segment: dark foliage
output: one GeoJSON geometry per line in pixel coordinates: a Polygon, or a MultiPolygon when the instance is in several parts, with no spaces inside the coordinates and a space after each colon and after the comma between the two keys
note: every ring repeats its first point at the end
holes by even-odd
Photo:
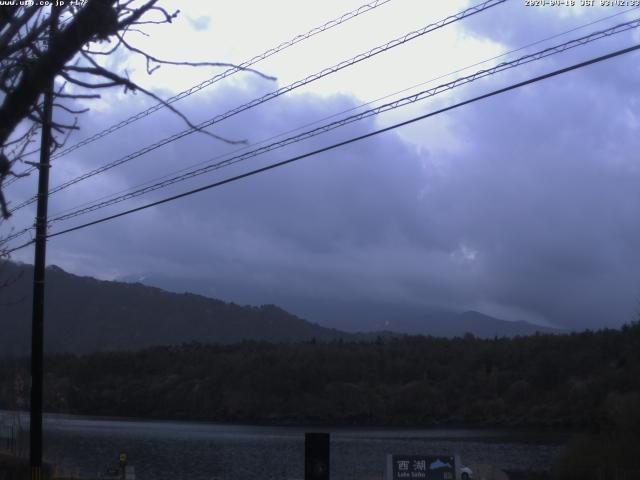
{"type": "MultiPolygon", "coordinates": [[[[137,350],[155,345],[167,345],[195,341],[223,343],[239,342],[245,339],[276,341],[326,340],[349,337],[349,335],[308,322],[272,305],[256,307],[238,305],[191,294],[176,294],[140,284],[101,281],[93,278],[75,276],[55,267],[48,267],[47,274],[45,337],[45,351],[83,353],[110,350],[137,350]]],[[[30,350],[31,303],[33,267],[0,261],[0,286],[6,278],[8,285],[0,290],[0,352],[11,355],[27,355],[30,350]]]]}
{"type": "MultiPolygon", "coordinates": [[[[49,352],[88,353],[97,351],[136,350],[156,345],[178,345],[195,341],[206,343],[233,343],[245,340],[254,340],[299,342],[315,339],[319,341],[342,340],[375,340],[378,336],[385,338],[395,334],[388,332],[347,333],[324,327],[301,319],[274,305],[265,305],[260,307],[242,306],[192,294],[176,294],[140,284],[104,281],[74,275],[54,266],[47,268],[46,318],[45,323],[45,350],[49,352]]],[[[11,355],[27,355],[30,350],[30,333],[33,266],[0,261],[0,288],[0,312],[0,352],[11,355]]],[[[536,326],[530,324],[493,319],[477,312],[453,313],[442,312],[433,316],[416,316],[416,326],[420,323],[420,330],[411,329],[412,333],[428,333],[437,336],[451,336],[472,332],[481,337],[508,336],[535,333],[536,326]]]]}
{"type": "MultiPolygon", "coordinates": [[[[541,335],[511,339],[482,340],[471,336],[452,339],[421,337],[382,340],[374,343],[354,342],[275,344],[248,342],[232,345],[187,344],[179,347],[157,347],[134,353],[102,353],[83,356],[55,355],[46,359],[46,410],[68,413],[260,423],[411,425],[415,426],[450,425],[541,426],[569,428],[595,432],[615,431],[638,437],[638,396],[640,392],[640,324],[634,324],[621,329],[566,335],[541,335]]],[[[0,361],[0,409],[16,407],[15,376],[25,373],[28,361],[5,358],[0,361]]]]}
{"type": "Polygon", "coordinates": [[[600,415],[596,431],[574,437],[554,466],[553,473],[555,478],[565,480],[628,480],[640,478],[640,395],[637,391],[629,393],[611,393],[606,396],[600,415]]]}
{"type": "MultiPolygon", "coordinates": [[[[19,458],[4,454],[0,452],[0,480],[19,480],[31,478],[30,465],[28,459],[19,458]]],[[[42,479],[47,480],[51,478],[51,468],[47,463],[43,466],[42,479]]]]}

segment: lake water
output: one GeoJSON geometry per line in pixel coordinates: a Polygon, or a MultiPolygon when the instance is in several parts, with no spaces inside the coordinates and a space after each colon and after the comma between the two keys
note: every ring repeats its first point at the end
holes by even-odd
{"type": "Polygon", "coordinates": [[[166,480],[187,479],[192,480],[233,479],[300,479],[304,477],[304,431],[329,431],[331,435],[331,479],[383,479],[387,454],[458,454],[465,465],[479,463],[492,464],[502,469],[547,470],[554,457],[558,454],[566,437],[547,433],[500,430],[428,429],[423,430],[351,428],[330,429],[248,426],[182,422],[139,421],[55,415],[46,415],[44,423],[45,456],[48,460],[75,468],[83,475],[95,475],[117,466],[119,452],[127,452],[130,465],[135,466],[137,480],[166,480]]]}

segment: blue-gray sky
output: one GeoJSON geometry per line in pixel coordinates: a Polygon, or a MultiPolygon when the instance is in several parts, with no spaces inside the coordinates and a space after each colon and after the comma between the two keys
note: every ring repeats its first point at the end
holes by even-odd
{"type": "MultiPolygon", "coordinates": [[[[283,302],[295,311],[296,300],[377,303],[479,311],[509,320],[528,320],[572,328],[615,326],[633,320],[640,295],[640,134],[640,54],[632,54],[482,101],[398,130],[232,184],[50,241],[49,261],[73,272],[107,278],[148,275],[199,280],[208,294],[239,302],[283,302]]],[[[212,130],[229,138],[259,141],[481,61],[625,10],[621,8],[526,7],[520,0],[513,0],[476,16],[235,117],[212,130]]],[[[185,2],[176,25],[159,28],[140,44],[164,58],[239,62],[358,6],[360,2],[185,2]]],[[[395,1],[258,65],[258,69],[279,78],[275,83],[245,72],[175,104],[198,122],[470,5],[466,2],[395,1]]],[[[639,42],[638,32],[629,32],[454,90],[423,103],[366,121],[103,211],[53,226],[52,231],[117,211],[360,134],[538,74],[639,42]]],[[[52,197],[51,214],[212,158],[236,148],[197,133],[52,197]]],[[[52,171],[52,186],[185,128],[178,117],[165,110],[57,161],[52,171]]],[[[119,56],[111,60],[115,68],[127,68],[134,79],[167,97],[212,75],[214,70],[163,67],[149,78],[137,59],[119,56]]],[[[153,104],[142,96],[112,92],[94,105],[72,143],[153,104]]],[[[438,81],[432,85],[640,16],[637,9],[438,81]]],[[[16,204],[34,191],[35,178],[11,186],[6,193],[16,204]]],[[[30,223],[34,211],[25,208],[11,223],[16,229],[30,223]]],[[[15,253],[17,260],[31,261],[31,250],[15,253]]]]}

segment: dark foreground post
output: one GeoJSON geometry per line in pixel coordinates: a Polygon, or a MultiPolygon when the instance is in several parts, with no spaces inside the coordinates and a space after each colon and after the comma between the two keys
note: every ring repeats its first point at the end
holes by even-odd
{"type": "MultiPolygon", "coordinates": [[[[30,424],[30,454],[31,480],[42,480],[42,420],[43,398],[43,330],[45,273],[47,222],[48,194],[51,139],[51,126],[53,95],[53,79],[44,95],[40,157],[36,225],[32,321],[31,381],[30,424]]],[[[52,5],[50,14],[52,17],[49,47],[56,28],[58,8],[52,5]]]]}
{"type": "Polygon", "coordinates": [[[305,480],[329,480],[330,476],[330,433],[305,433],[305,480]]]}

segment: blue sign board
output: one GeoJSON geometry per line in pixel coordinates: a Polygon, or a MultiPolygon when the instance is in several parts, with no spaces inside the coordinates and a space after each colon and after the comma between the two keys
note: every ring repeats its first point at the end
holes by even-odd
{"type": "Polygon", "coordinates": [[[387,480],[455,480],[455,457],[451,456],[400,455],[390,455],[390,469],[391,478],[387,480]]]}

